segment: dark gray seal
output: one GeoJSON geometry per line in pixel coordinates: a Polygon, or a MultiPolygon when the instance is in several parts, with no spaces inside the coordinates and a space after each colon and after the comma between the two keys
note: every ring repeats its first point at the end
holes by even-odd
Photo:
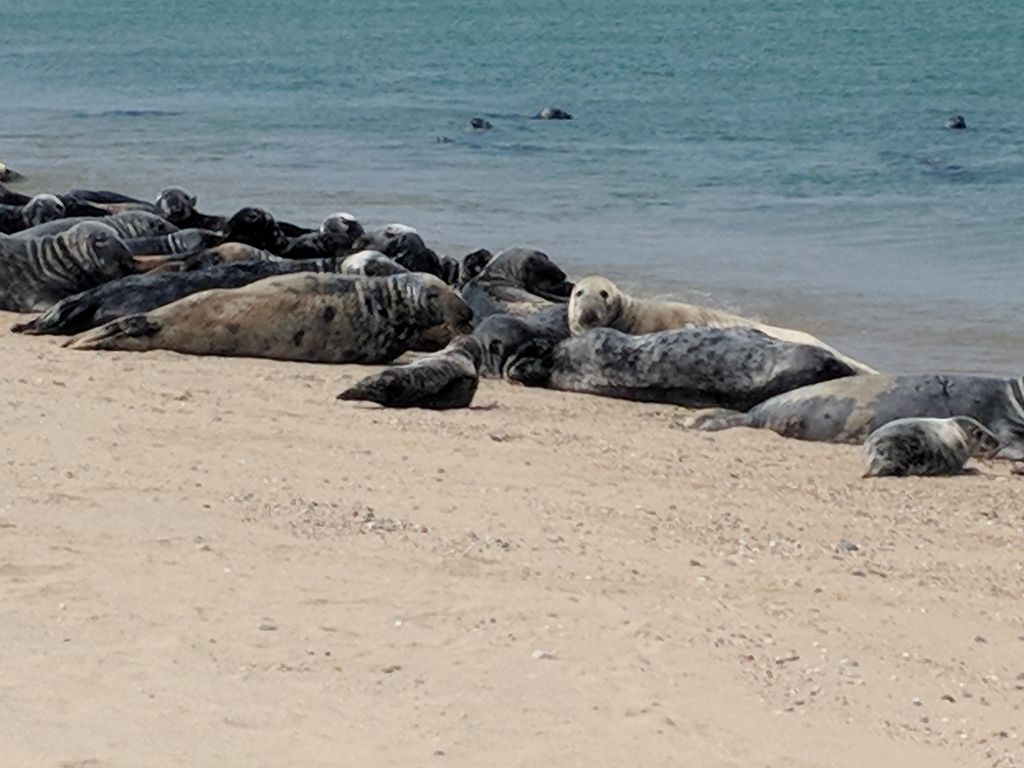
{"type": "Polygon", "coordinates": [[[327,217],[322,223],[318,231],[292,239],[281,255],[286,258],[300,259],[317,258],[338,258],[350,253],[356,241],[365,234],[363,227],[351,213],[339,212],[327,217]]]}
{"type": "Polygon", "coordinates": [[[18,312],[44,311],[65,297],[132,273],[137,269],[130,252],[112,229],[98,222],[83,222],[60,234],[28,240],[23,240],[0,234],[0,309],[18,312]]]}
{"type": "Polygon", "coordinates": [[[990,458],[995,455],[1000,447],[998,439],[985,427],[975,420],[967,417],[941,418],[910,418],[893,420],[870,434],[863,447],[862,454],[865,466],[865,477],[890,476],[931,476],[962,474],[967,460],[973,457],[990,458]]]}
{"type": "Polygon", "coordinates": [[[32,320],[12,327],[13,332],[35,335],[70,335],[79,333],[128,315],[144,313],[204,290],[238,288],[265,278],[301,272],[337,272],[342,265],[341,260],[274,260],[230,262],[195,271],[155,272],[125,276],[63,299],[32,320]]]}
{"type": "Polygon", "coordinates": [[[380,277],[405,273],[409,271],[392,259],[377,251],[365,250],[348,255],[341,260],[339,272],[344,274],[380,277]]]}
{"type": "MultiPolygon", "coordinates": [[[[111,228],[123,239],[160,236],[177,231],[177,227],[160,216],[143,211],[130,211],[114,215],[106,216],[102,219],[103,224],[111,228]]],[[[69,217],[51,221],[17,232],[13,237],[28,239],[58,234],[67,230],[76,225],[94,219],[79,217],[69,217]]]]}
{"type": "Polygon", "coordinates": [[[461,287],[470,280],[478,276],[490,261],[494,258],[494,254],[488,249],[478,249],[462,257],[460,264],[458,280],[458,286],[461,287]]]}
{"type": "Polygon", "coordinates": [[[445,324],[456,334],[468,330],[471,312],[452,289],[435,276],[412,273],[383,278],[369,278],[307,273],[263,279],[240,288],[202,291],[149,312],[129,315],[74,337],[64,344],[72,349],[142,351],[164,349],[186,354],[241,356],[324,363],[387,363],[408,350],[421,332],[445,324]]]}
{"type": "Polygon", "coordinates": [[[947,121],[947,128],[954,130],[963,130],[967,128],[966,120],[963,115],[958,114],[949,117],[947,121]]]}
{"type": "Polygon", "coordinates": [[[0,161],[0,182],[14,182],[24,180],[25,176],[10,168],[4,163],[0,161]]]}
{"type": "Polygon", "coordinates": [[[818,382],[853,375],[854,370],[827,351],[817,347],[778,340],[756,330],[743,328],[689,328],[635,337],[602,327],[551,345],[533,342],[522,347],[505,365],[506,378],[529,385],[641,401],[663,402],[694,408],[716,406],[745,409],[781,393],[818,382]]]}
{"type": "Polygon", "coordinates": [[[493,128],[492,123],[484,118],[478,117],[473,117],[470,122],[471,127],[476,130],[489,130],[493,128]]]}
{"type": "Polygon", "coordinates": [[[0,204],[15,206],[24,206],[32,197],[19,193],[9,189],[2,183],[0,183],[0,204]]]}
{"type": "Polygon", "coordinates": [[[482,344],[473,336],[459,336],[441,351],[422,357],[409,364],[393,367],[367,377],[337,396],[339,400],[367,401],[393,408],[419,408],[441,410],[469,407],[479,384],[479,372],[482,356],[482,344]]]}
{"type": "Polygon", "coordinates": [[[534,119],[545,120],[572,120],[574,119],[573,115],[566,111],[555,107],[546,107],[534,116],[534,119]]]}
{"type": "Polygon", "coordinates": [[[32,198],[22,206],[12,206],[0,204],[0,234],[13,234],[28,228],[62,218],[66,215],[66,209],[62,201],[54,195],[42,194],[32,198]]]}
{"type": "Polygon", "coordinates": [[[528,316],[501,314],[490,315],[474,328],[472,335],[480,340],[483,352],[480,374],[489,378],[502,378],[507,364],[526,344],[534,342],[552,345],[570,336],[566,314],[566,304],[554,304],[549,308],[528,316]]]}
{"type": "Polygon", "coordinates": [[[562,270],[543,252],[525,248],[511,248],[501,252],[491,259],[477,275],[462,286],[461,290],[463,297],[473,310],[477,321],[493,314],[507,314],[528,315],[546,309],[554,303],[564,303],[568,301],[573,285],[562,270]]]}
{"type": "Polygon", "coordinates": [[[184,229],[165,235],[125,239],[126,244],[131,252],[138,256],[162,256],[188,253],[217,246],[223,241],[223,236],[218,232],[212,230],[196,229],[184,229]]]}
{"type": "Polygon", "coordinates": [[[204,229],[223,232],[226,228],[228,219],[222,216],[209,215],[201,213],[196,209],[197,197],[179,187],[171,187],[161,191],[155,200],[155,205],[162,215],[181,229],[204,229]]]}
{"type": "Polygon", "coordinates": [[[805,387],[772,398],[745,413],[718,411],[696,415],[689,426],[709,431],[740,427],[768,428],[784,436],[804,440],[839,443],[861,443],[873,432],[889,422],[904,418],[947,418],[963,416],[975,419],[993,433],[1002,445],[998,458],[1024,459],[1024,397],[1021,380],[965,375],[925,375],[895,376],[879,374],[859,376],[805,387]]]}

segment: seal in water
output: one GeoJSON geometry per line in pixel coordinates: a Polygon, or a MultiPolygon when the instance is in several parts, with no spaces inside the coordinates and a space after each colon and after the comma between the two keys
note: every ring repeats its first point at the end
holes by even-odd
{"type": "Polygon", "coordinates": [[[98,222],[83,222],[60,234],[29,240],[21,240],[11,236],[0,235],[0,309],[18,312],[45,311],[60,299],[137,271],[131,253],[112,229],[98,222]]]}
{"type": "Polygon", "coordinates": [[[488,130],[493,128],[492,123],[485,119],[480,117],[473,117],[470,122],[471,127],[476,130],[488,130]]]}
{"type": "Polygon", "coordinates": [[[866,470],[864,477],[921,475],[928,476],[951,475],[963,473],[966,461],[973,457],[990,458],[996,454],[1000,446],[998,438],[976,420],[966,417],[942,418],[909,418],[892,421],[870,434],[863,447],[862,454],[866,470]]]}
{"type": "Polygon", "coordinates": [[[471,336],[459,336],[441,351],[422,357],[409,364],[389,368],[365,378],[337,396],[339,400],[367,401],[394,408],[418,408],[442,410],[469,407],[479,384],[479,371],[483,350],[479,340],[471,336]]]}
{"type": "Polygon", "coordinates": [[[689,424],[694,428],[710,431],[739,427],[768,428],[788,438],[837,443],[861,443],[873,432],[889,422],[905,418],[949,418],[962,416],[975,419],[995,435],[1002,446],[996,458],[1024,460],[1024,384],[1020,378],[1009,379],[967,375],[920,375],[898,376],[879,374],[852,377],[801,388],[767,400],[746,413],[715,411],[695,416],[689,424]]]}
{"type": "Polygon", "coordinates": [[[967,128],[966,120],[963,115],[956,114],[949,117],[947,121],[947,128],[954,130],[962,130],[967,128]]]}
{"type": "Polygon", "coordinates": [[[506,378],[529,385],[641,401],[661,402],[690,407],[724,406],[743,410],[774,396],[810,384],[855,374],[853,369],[830,353],[818,347],[782,341],[748,328],[694,328],[633,336],[608,328],[596,329],[554,344],[531,342],[522,347],[505,365],[506,378]]]}
{"type": "Polygon", "coordinates": [[[444,324],[457,333],[467,331],[472,312],[451,288],[434,276],[413,273],[380,278],[305,273],[265,279],[237,289],[204,291],[143,314],[129,315],[69,339],[64,345],[78,350],[140,350],[165,349],[187,354],[242,356],[313,362],[352,363],[387,363],[408,350],[422,331],[444,324]]]}
{"type": "Polygon", "coordinates": [[[473,310],[478,322],[491,314],[508,314],[529,315],[549,307],[554,303],[563,303],[567,301],[573,288],[565,273],[542,252],[524,248],[511,248],[501,252],[491,259],[477,276],[465,283],[461,289],[463,297],[473,310]]]}
{"type": "Polygon", "coordinates": [[[546,120],[574,120],[573,115],[564,110],[553,107],[546,107],[535,115],[533,119],[546,120]]]}
{"type": "Polygon", "coordinates": [[[569,305],[569,325],[572,333],[577,334],[598,327],[609,327],[629,334],[638,335],[695,326],[712,327],[743,327],[752,328],[784,341],[821,347],[862,373],[878,373],[874,369],[844,355],[812,335],[801,331],[763,324],[737,315],[711,308],[679,302],[646,300],[630,296],[619,289],[611,280],[596,275],[578,281],[573,290],[569,305]]]}

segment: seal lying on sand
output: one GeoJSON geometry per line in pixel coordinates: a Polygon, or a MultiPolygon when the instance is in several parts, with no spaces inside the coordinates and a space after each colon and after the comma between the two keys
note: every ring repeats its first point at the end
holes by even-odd
{"type": "Polygon", "coordinates": [[[351,213],[339,212],[327,217],[322,223],[318,232],[301,236],[292,240],[280,255],[286,258],[300,259],[341,257],[351,252],[354,244],[364,233],[363,227],[351,213]]]}
{"type": "Polygon", "coordinates": [[[439,410],[469,407],[476,392],[479,380],[479,370],[483,350],[479,340],[471,336],[461,336],[452,341],[445,349],[418,359],[407,365],[393,367],[367,377],[337,396],[341,400],[368,401],[394,408],[422,408],[439,410]]]}
{"type": "Polygon", "coordinates": [[[547,255],[539,251],[525,248],[511,248],[501,252],[491,259],[477,276],[465,283],[461,289],[462,296],[473,310],[478,321],[492,314],[506,314],[529,315],[547,308],[554,303],[567,301],[573,287],[564,272],[551,261],[547,255]]]}
{"type": "Polygon", "coordinates": [[[0,234],[12,234],[37,225],[62,218],[66,215],[66,208],[57,196],[46,194],[41,194],[32,198],[22,206],[12,206],[0,204],[0,234]]]}
{"type": "Polygon", "coordinates": [[[480,340],[484,352],[479,372],[485,377],[502,378],[506,365],[528,342],[546,342],[551,346],[569,336],[566,320],[566,309],[564,304],[554,304],[548,308],[532,315],[523,316],[504,314],[490,315],[477,325],[471,334],[480,340]]]}
{"type": "Polygon", "coordinates": [[[178,186],[161,190],[155,201],[155,205],[162,215],[181,229],[204,229],[216,231],[223,231],[226,227],[228,218],[221,216],[213,216],[200,213],[196,208],[197,198],[178,186]]]}
{"type": "Polygon", "coordinates": [[[352,246],[352,250],[376,250],[391,258],[410,271],[423,272],[443,277],[445,273],[441,258],[426,245],[419,233],[414,228],[399,224],[390,224],[382,228],[365,233],[356,239],[352,246]]]}
{"type": "Polygon", "coordinates": [[[695,416],[689,423],[694,428],[710,431],[739,427],[768,428],[786,437],[805,440],[840,443],[861,443],[873,432],[889,422],[905,418],[947,418],[963,416],[975,419],[993,433],[1002,445],[997,458],[1024,460],[1024,392],[1022,380],[965,375],[923,375],[895,376],[880,374],[860,376],[804,387],[767,400],[746,413],[719,410],[695,416]]]}
{"type": "Polygon", "coordinates": [[[344,274],[381,277],[405,273],[409,271],[398,263],[381,253],[376,251],[363,250],[349,255],[340,260],[341,265],[338,271],[344,274]]]}
{"type": "Polygon", "coordinates": [[[186,354],[244,356],[314,362],[353,363],[386,363],[408,350],[419,334],[442,323],[458,333],[467,330],[472,314],[455,292],[436,277],[413,273],[383,278],[367,278],[305,273],[265,279],[237,289],[203,291],[144,314],[132,314],[72,338],[64,345],[75,349],[134,350],[168,349],[186,354]]]}
{"type": "Polygon", "coordinates": [[[627,295],[606,277],[586,277],[575,284],[569,304],[569,325],[572,333],[577,334],[598,327],[610,327],[628,334],[638,335],[688,327],[743,327],[752,328],[784,341],[821,347],[862,373],[877,373],[874,369],[844,355],[815,337],[801,331],[767,325],[730,313],[706,307],[678,302],[645,300],[627,295]]]}
{"type": "Polygon", "coordinates": [[[642,401],[664,402],[689,407],[707,407],[715,404],[744,410],[775,395],[810,384],[855,374],[853,369],[830,353],[818,347],[781,341],[756,330],[743,328],[689,328],[634,337],[612,329],[601,328],[554,344],[537,342],[526,344],[504,366],[507,379],[535,386],[642,401]]]}
{"type": "MultiPolygon", "coordinates": [[[[161,217],[144,211],[130,211],[114,215],[106,216],[102,219],[103,224],[113,229],[123,239],[161,236],[177,231],[177,227],[161,217]]],[[[11,236],[23,239],[28,239],[59,234],[80,223],[93,221],[93,218],[69,217],[46,222],[18,232],[11,236]]]]}
{"type": "Polygon", "coordinates": [[[150,255],[166,255],[183,254],[216,246],[223,241],[223,236],[219,233],[211,230],[195,229],[185,229],[165,235],[160,236],[125,239],[126,244],[132,253],[139,256],[150,255]]]}
{"type": "Polygon", "coordinates": [[[130,252],[112,229],[99,222],[83,222],[60,234],[28,240],[0,235],[0,309],[19,312],[43,311],[65,297],[132,273],[137,269],[130,252]]]}
{"type": "Polygon", "coordinates": [[[998,439],[986,428],[974,419],[963,417],[945,419],[927,418],[909,418],[892,421],[872,433],[863,446],[862,454],[866,469],[865,476],[953,475],[963,472],[965,463],[972,457],[990,458],[996,454],[1000,446],[998,439]]]}

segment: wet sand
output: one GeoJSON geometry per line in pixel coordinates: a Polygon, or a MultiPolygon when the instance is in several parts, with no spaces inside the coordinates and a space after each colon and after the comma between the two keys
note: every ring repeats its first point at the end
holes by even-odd
{"type": "Polygon", "coordinates": [[[0,317],[0,389],[4,409],[0,495],[0,629],[4,764],[31,766],[516,766],[916,766],[1021,766],[1024,713],[1024,481],[999,464],[980,465],[976,477],[863,481],[857,447],[803,444],[747,429],[710,435],[681,430],[679,409],[483,383],[473,409],[445,414],[387,411],[333,400],[368,368],[145,354],[64,351],[57,340],[7,334],[15,315],[0,317]]]}

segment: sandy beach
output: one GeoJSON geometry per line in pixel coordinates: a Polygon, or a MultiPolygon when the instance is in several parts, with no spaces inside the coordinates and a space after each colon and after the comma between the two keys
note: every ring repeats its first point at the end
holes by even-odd
{"type": "Polygon", "coordinates": [[[98,354],[63,350],[56,338],[23,338],[7,333],[16,316],[0,313],[0,390],[3,402],[0,502],[0,698],[3,765],[96,768],[159,766],[851,766],[1024,766],[1024,481],[1002,464],[980,464],[978,475],[948,479],[864,480],[857,447],[799,443],[748,429],[711,435],[684,431],[680,409],[482,383],[473,409],[448,413],[398,412],[334,401],[337,392],[372,369],[146,353],[98,354]]]}

